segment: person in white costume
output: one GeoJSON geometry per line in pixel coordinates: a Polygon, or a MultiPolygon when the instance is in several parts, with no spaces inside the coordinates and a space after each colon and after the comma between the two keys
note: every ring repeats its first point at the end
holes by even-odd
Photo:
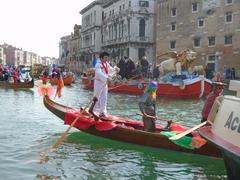
{"type": "Polygon", "coordinates": [[[99,117],[106,117],[107,115],[107,107],[106,109],[107,103],[108,85],[107,81],[111,81],[113,76],[114,76],[119,72],[119,68],[117,67],[113,67],[108,63],[109,53],[105,52],[102,52],[99,57],[95,66],[95,70],[94,87],[94,97],[96,97],[98,101],[97,102],[97,106],[93,108],[95,112],[99,107],[99,117]],[[101,93],[98,92],[101,91],[101,93]]]}

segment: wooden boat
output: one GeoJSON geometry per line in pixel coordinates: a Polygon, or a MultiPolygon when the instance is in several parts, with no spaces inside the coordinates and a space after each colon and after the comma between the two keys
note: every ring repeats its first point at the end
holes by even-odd
{"type": "Polygon", "coordinates": [[[83,113],[84,115],[79,113],[79,109],[74,109],[57,103],[53,101],[46,95],[44,98],[44,104],[47,109],[60,118],[64,120],[64,124],[70,124],[77,118],[79,118],[74,127],[84,132],[94,135],[114,140],[135,144],[146,146],[171,150],[187,153],[203,155],[217,157],[221,157],[220,150],[215,147],[209,143],[205,141],[206,144],[198,148],[189,149],[179,145],[172,141],[165,135],[160,133],[164,131],[162,126],[159,124],[156,125],[156,132],[147,132],[143,130],[143,123],[140,121],[127,119],[114,116],[108,115],[106,119],[101,119],[101,121],[95,121],[91,115],[83,113]]]}
{"type": "MultiPolygon", "coordinates": [[[[64,85],[71,85],[73,83],[74,79],[72,75],[68,75],[63,79],[64,85]]],[[[50,79],[50,83],[53,85],[57,85],[58,83],[58,79],[52,79],[54,78],[50,79]]]]}
{"type": "MultiPolygon", "coordinates": [[[[158,84],[158,88],[157,93],[158,97],[167,97],[188,98],[198,98],[203,96],[207,96],[211,91],[212,87],[212,82],[209,80],[205,78],[198,77],[196,78],[183,80],[183,84],[174,83],[166,82],[159,82],[158,84]]],[[[144,88],[147,86],[148,82],[146,82],[139,80],[130,80],[130,81],[118,83],[114,85],[110,85],[109,89],[111,92],[129,94],[142,95],[144,91],[144,88]]],[[[93,89],[93,80],[92,80],[87,77],[81,77],[82,81],[82,85],[83,84],[85,89],[93,89]]]]}
{"type": "Polygon", "coordinates": [[[18,89],[22,88],[20,89],[25,88],[33,88],[34,86],[34,79],[30,80],[32,81],[27,82],[23,82],[11,83],[7,81],[0,81],[0,88],[7,88],[18,89]]]}
{"type": "Polygon", "coordinates": [[[212,126],[206,126],[199,129],[200,135],[221,149],[223,156],[228,177],[228,179],[235,180],[240,180],[240,114],[239,110],[240,106],[240,81],[230,81],[229,89],[237,91],[237,97],[233,96],[224,96],[223,100],[218,111],[216,115],[212,126]]]}

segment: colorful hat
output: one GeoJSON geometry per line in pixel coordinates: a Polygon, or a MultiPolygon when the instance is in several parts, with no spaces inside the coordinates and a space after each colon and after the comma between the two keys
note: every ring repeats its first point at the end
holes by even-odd
{"type": "Polygon", "coordinates": [[[158,88],[158,83],[155,81],[149,81],[151,82],[147,85],[146,90],[147,91],[156,91],[158,88]]]}

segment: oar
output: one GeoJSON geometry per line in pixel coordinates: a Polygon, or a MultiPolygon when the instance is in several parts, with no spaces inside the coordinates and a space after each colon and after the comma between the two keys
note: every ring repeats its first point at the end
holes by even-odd
{"type": "MultiPolygon", "coordinates": [[[[148,117],[149,117],[153,119],[164,121],[169,123],[173,121],[171,120],[163,119],[163,118],[155,116],[147,115],[145,116],[148,117]]],[[[138,115],[143,116],[143,114],[137,113],[135,114],[138,115]]]]}
{"type": "MultiPolygon", "coordinates": [[[[65,137],[70,130],[75,124],[79,119],[81,114],[85,112],[85,111],[95,98],[95,95],[84,108],[85,109],[81,109],[80,111],[80,114],[75,118],[71,124],[66,130],[64,133],[62,133],[60,138],[54,143],[50,149],[45,152],[45,155],[53,151],[60,146],[65,137]]],[[[96,97],[98,97],[102,91],[105,86],[106,86],[107,82],[105,82],[101,88],[101,90],[100,88],[96,94],[96,97]]]]}
{"type": "Polygon", "coordinates": [[[183,132],[169,138],[171,140],[175,140],[179,139],[195,130],[207,124],[208,123],[212,125],[214,121],[214,119],[218,111],[218,109],[221,104],[221,102],[223,98],[224,97],[220,96],[216,98],[210,112],[208,116],[207,121],[204,122],[194,127],[183,132]]]}
{"type": "Polygon", "coordinates": [[[194,127],[183,132],[169,138],[171,140],[177,140],[181,138],[195,130],[203,126],[208,122],[206,121],[194,127]]]}

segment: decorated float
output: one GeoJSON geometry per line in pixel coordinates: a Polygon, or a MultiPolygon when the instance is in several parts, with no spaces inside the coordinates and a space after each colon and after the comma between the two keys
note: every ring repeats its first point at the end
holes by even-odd
{"type": "MultiPolygon", "coordinates": [[[[212,88],[212,81],[204,77],[204,70],[202,66],[193,66],[193,62],[196,58],[196,52],[188,49],[176,52],[164,53],[168,56],[159,64],[160,77],[158,81],[158,88],[157,95],[160,97],[167,97],[190,98],[197,98],[208,95],[212,88]]],[[[118,93],[133,94],[139,95],[143,94],[144,90],[146,86],[150,81],[141,79],[135,80],[129,79],[131,80],[114,82],[110,84],[109,91],[118,93]]],[[[94,82],[93,73],[94,69],[90,69],[86,74],[86,75],[81,77],[82,81],[85,89],[93,89],[93,80],[94,82]]]]}

